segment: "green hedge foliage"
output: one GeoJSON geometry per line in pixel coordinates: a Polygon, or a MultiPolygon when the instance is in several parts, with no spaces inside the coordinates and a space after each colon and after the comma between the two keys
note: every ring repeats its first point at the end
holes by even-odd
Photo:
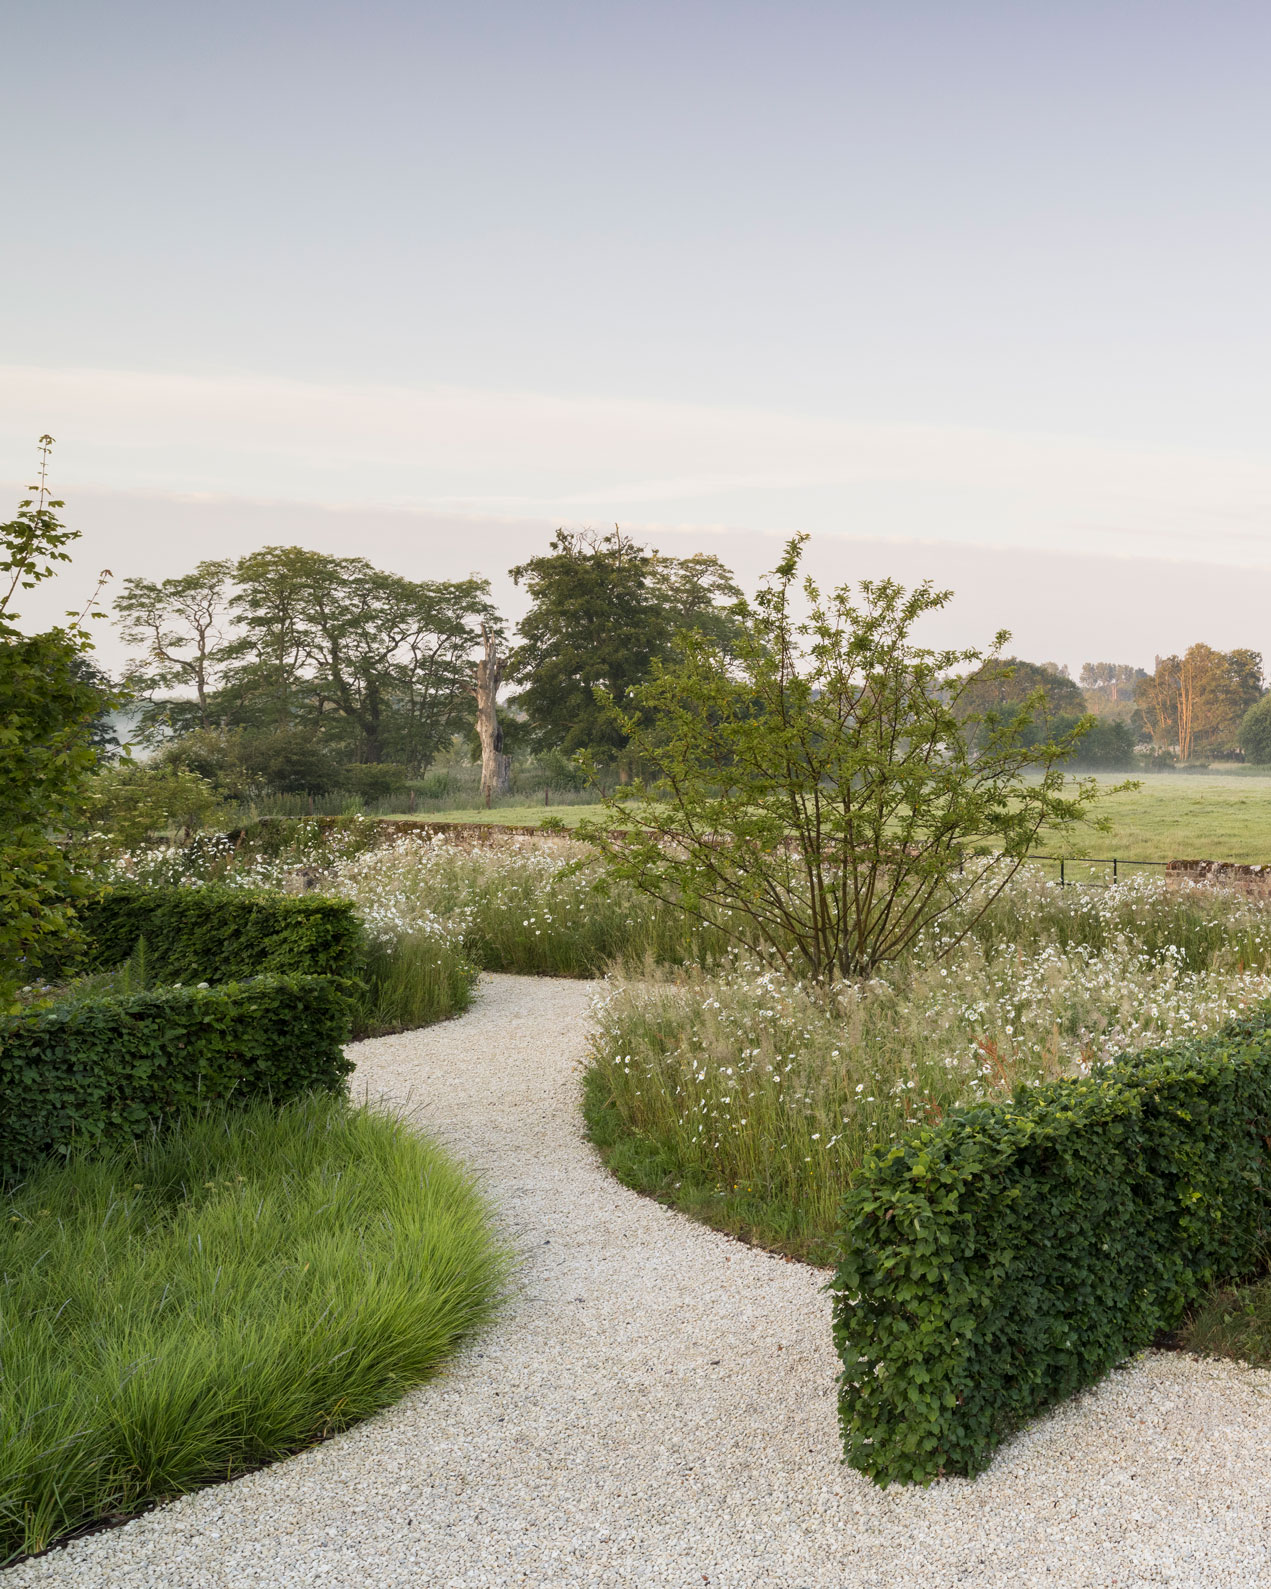
{"type": "Polygon", "coordinates": [[[0,1020],[0,1180],[11,1180],[72,1143],[112,1142],[137,1136],[201,1104],[231,1100],[237,1105],[265,1097],[281,1102],[309,1092],[340,1090],[353,1063],[342,1053],[348,1027],[348,985],[332,977],[268,976],[213,988],[170,988],[80,1002],[69,1001],[0,1020]]]}
{"type": "Polygon", "coordinates": [[[157,982],[226,983],[267,973],[356,977],[362,968],[365,950],[361,926],[351,903],[331,898],[243,892],[213,887],[155,887],[126,884],[111,888],[76,909],[86,946],[79,970],[103,970],[124,963],[144,937],[147,975],[157,982]]]}
{"type": "Polygon", "coordinates": [[[882,1484],[977,1473],[1003,1438],[1040,1410],[1073,1394],[1180,1322],[1186,1308],[1216,1281],[1249,1273],[1266,1254],[1271,1232],[1271,1010],[1233,1024],[1214,1037],[1120,1061],[1095,1075],[1019,1091],[1012,1101],[970,1108],[914,1133],[866,1163],[845,1199],[841,1258],[833,1281],[835,1341],[842,1361],[840,1417],[847,1460],[882,1484]]]}

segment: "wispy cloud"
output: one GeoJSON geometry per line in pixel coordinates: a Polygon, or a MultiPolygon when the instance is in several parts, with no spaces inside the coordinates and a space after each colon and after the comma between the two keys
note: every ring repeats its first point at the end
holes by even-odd
{"type": "Polygon", "coordinates": [[[320,385],[254,375],[192,375],[22,366],[0,368],[0,473],[18,479],[28,468],[35,436],[46,429],[58,437],[58,482],[112,489],[348,505],[556,517],[567,521],[624,519],[838,533],[1271,566],[1271,462],[1262,457],[1113,444],[1084,438],[940,427],[861,425],[815,415],[436,386],[320,385]]]}

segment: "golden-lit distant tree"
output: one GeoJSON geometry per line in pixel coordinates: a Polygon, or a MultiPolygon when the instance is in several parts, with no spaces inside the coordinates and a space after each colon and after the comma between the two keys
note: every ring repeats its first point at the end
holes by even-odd
{"type": "Polygon", "coordinates": [[[1200,642],[1182,654],[1159,659],[1154,674],[1138,683],[1136,701],[1154,743],[1160,750],[1177,746],[1180,758],[1186,761],[1201,753],[1233,749],[1243,716],[1262,693],[1262,654],[1245,648],[1224,653],[1200,642]]]}

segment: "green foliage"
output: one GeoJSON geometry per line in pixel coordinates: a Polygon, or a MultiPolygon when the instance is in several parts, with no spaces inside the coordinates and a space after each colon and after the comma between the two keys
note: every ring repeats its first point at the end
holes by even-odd
{"type": "Polygon", "coordinates": [[[524,714],[536,745],[568,756],[585,749],[606,762],[620,756],[628,741],[625,730],[597,697],[597,691],[624,705],[631,691],[648,679],[655,661],[668,656],[676,634],[703,633],[728,653],[736,624],[732,605],[741,594],[726,567],[711,554],[676,560],[647,550],[616,529],[605,536],[559,530],[549,551],[510,571],[529,591],[532,606],[520,625],[521,642],[509,659],[508,677],[527,684],[515,700],[516,711],[524,714]]]}
{"type": "Polygon", "coordinates": [[[321,795],[335,791],[344,785],[343,769],[333,749],[325,745],[310,729],[282,727],[271,731],[241,734],[239,741],[239,761],[250,786],[285,794],[321,795]]]}
{"type": "Polygon", "coordinates": [[[148,886],[120,883],[81,905],[77,910],[86,944],[82,966],[90,971],[122,964],[144,937],[151,975],[160,981],[224,983],[268,973],[354,978],[360,974],[365,950],[362,931],[352,904],[327,897],[241,891],[216,887],[148,886]]]}
{"type": "Polygon", "coordinates": [[[1073,680],[1049,667],[1013,657],[992,657],[977,668],[968,680],[960,696],[964,709],[982,717],[992,712],[1000,713],[1029,703],[1035,709],[1040,696],[1041,708],[1032,712],[1035,717],[1080,716],[1085,712],[1083,691],[1073,680]]]}
{"type": "Polygon", "coordinates": [[[508,1267],[471,1180],[443,1153],[404,1122],[321,1095],[292,1103],[204,1109],[174,1129],[103,1154],[76,1153],[41,1169],[0,1203],[0,1324],[5,1370],[0,1379],[0,1562],[47,1545],[77,1527],[132,1512],[274,1460],[372,1415],[432,1375],[461,1340],[491,1315],[508,1267]]]}
{"type": "Polygon", "coordinates": [[[64,548],[79,535],[63,526],[55,511],[63,503],[48,498],[43,476],[52,437],[41,437],[42,465],[38,497],[23,500],[14,519],[0,526],[0,1012],[12,1007],[15,991],[29,977],[29,963],[71,930],[69,900],[83,885],[56,837],[79,819],[84,785],[98,758],[93,742],[107,697],[83,664],[91,641],[78,620],[40,635],[22,635],[15,625],[14,597],[50,577],[71,556],[64,548]]]}
{"type": "Polygon", "coordinates": [[[457,943],[433,934],[408,932],[390,941],[373,941],[369,946],[360,989],[353,1006],[353,1036],[360,1038],[419,1028],[459,1014],[470,1007],[477,971],[457,943]]]}
{"type": "MultiPolygon", "coordinates": [[[[1075,751],[1074,761],[1079,767],[1117,770],[1133,769],[1136,765],[1135,756],[1136,735],[1127,722],[1111,718],[1084,719],[1085,726],[1075,751]]],[[[1059,733],[1069,732],[1077,726],[1077,720],[1070,720],[1055,724],[1059,733]]]]}
{"type": "Polygon", "coordinates": [[[11,1006],[15,989],[30,978],[28,967],[71,930],[70,900],[86,886],[57,840],[58,831],[80,820],[85,785],[97,759],[84,731],[98,710],[97,691],[74,675],[77,643],[61,631],[26,637],[0,632],[0,1011],[11,1006]]]}
{"type": "Polygon", "coordinates": [[[1252,1284],[1216,1289],[1194,1309],[1181,1334],[1182,1349],[1199,1355],[1228,1357],[1256,1366],[1271,1367],[1271,1278],[1264,1277],[1252,1284]]]}
{"type": "Polygon", "coordinates": [[[1250,707],[1241,720],[1238,735],[1238,743],[1248,761],[1261,765],[1271,764],[1271,692],[1250,707]]]}
{"type": "Polygon", "coordinates": [[[402,763],[362,763],[346,765],[343,770],[342,785],[364,802],[376,802],[405,789],[409,779],[409,769],[402,763]]]}
{"type": "Polygon", "coordinates": [[[185,840],[201,830],[225,824],[229,810],[217,792],[201,775],[182,766],[126,760],[97,772],[85,785],[85,818],[92,827],[106,833],[122,849],[133,849],[153,838],[174,834],[185,840]]]}
{"type": "Polygon", "coordinates": [[[119,755],[123,749],[117,733],[113,715],[114,709],[127,699],[127,693],[114,685],[108,675],[95,663],[87,652],[79,651],[72,661],[71,670],[77,680],[88,685],[97,694],[97,711],[85,725],[85,736],[88,744],[101,757],[109,758],[119,755]]]}
{"type": "Polygon", "coordinates": [[[774,966],[821,981],[865,976],[971,897],[990,866],[1003,887],[1045,829],[1063,833],[1084,817],[1096,794],[1090,782],[1067,786],[1059,764],[1074,752],[1083,727],[1030,744],[1030,730],[1046,702],[1031,697],[1005,716],[968,709],[966,667],[993,662],[974,650],[931,651],[912,644],[912,628],[951,596],[925,584],[908,594],[892,581],[863,582],[859,605],[846,587],[824,596],[810,579],[802,585],[810,616],[801,623],[792,612],[801,538],[792,541],[771,583],[744,609],[731,662],[716,642],[698,632],[681,636],[680,658],[623,702],[602,693],[632,751],[660,774],[633,811],[610,801],[608,822],[581,824],[578,831],[606,857],[614,877],[694,916],[721,924],[739,942],[774,966]]]}
{"type": "Polygon", "coordinates": [[[847,1459],[881,1484],[979,1472],[1003,1438],[1028,1418],[1085,1386],[1180,1322],[1185,1309],[1217,1281],[1254,1270],[1271,1237],[1271,1198],[1266,1145],[1271,1129],[1271,1012],[1234,1022],[1216,1037],[1121,1060],[1101,1073],[1018,1092],[1012,1101],[976,1107],[914,1132],[867,1163],[843,1203],[842,1253],[833,1283],[835,1339],[842,1361],[840,1411],[847,1459]]]}
{"type": "Polygon", "coordinates": [[[308,727],[249,732],[241,728],[194,729],[166,742],[156,758],[158,765],[188,770],[207,780],[224,799],[242,802],[254,797],[281,795],[321,797],[340,790],[356,790],[358,769],[345,769],[334,752],[308,727]]]}
{"type": "Polygon", "coordinates": [[[626,734],[595,696],[599,688],[624,705],[630,690],[647,679],[654,659],[667,651],[671,629],[652,587],[653,555],[616,530],[603,537],[560,531],[549,551],[512,570],[513,579],[527,586],[532,606],[520,625],[521,642],[509,660],[508,677],[527,681],[515,702],[541,743],[571,753],[583,747],[610,758],[625,747],[626,734]]]}
{"type": "Polygon", "coordinates": [[[264,1096],[281,1101],[311,1090],[339,1091],[352,1065],[341,1049],[348,1032],[348,989],[333,977],[264,976],[215,988],[175,987],[85,1001],[70,1000],[0,1020],[0,1181],[25,1173],[52,1153],[69,1151],[74,1144],[111,1143],[139,1136],[202,1105],[228,1100],[239,1106],[264,1096]]]}

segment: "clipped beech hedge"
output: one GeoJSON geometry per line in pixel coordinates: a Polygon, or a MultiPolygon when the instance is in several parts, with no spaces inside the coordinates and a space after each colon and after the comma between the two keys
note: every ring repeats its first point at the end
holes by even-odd
{"type": "Polygon", "coordinates": [[[60,1004],[0,1019],[0,1180],[11,1180],[73,1142],[113,1142],[139,1136],[201,1104],[229,1100],[242,1104],[265,1097],[281,1102],[311,1091],[340,1091],[353,1064],[342,1052],[348,1029],[348,985],[331,977],[266,976],[213,988],[180,987],[60,1004]]]}
{"type": "Polygon", "coordinates": [[[159,982],[230,982],[266,973],[356,977],[366,954],[362,930],[351,902],[321,897],[246,892],[214,887],[151,886],[124,884],[110,887],[100,895],[75,906],[84,945],[76,970],[105,970],[125,962],[144,937],[148,977],[159,982]]]}
{"type": "Polygon", "coordinates": [[[1011,1101],[973,1107],[916,1131],[866,1162],[845,1199],[840,1261],[833,1280],[835,1341],[841,1358],[840,1417],[847,1460],[881,1484],[977,1473],[1002,1439],[1036,1413],[1076,1392],[1180,1322],[1186,1308],[1214,1283],[1253,1271],[1271,1243],[1271,1010],[1185,1045],[1123,1059],[1091,1076],[1018,1091],[1011,1101]]]}

